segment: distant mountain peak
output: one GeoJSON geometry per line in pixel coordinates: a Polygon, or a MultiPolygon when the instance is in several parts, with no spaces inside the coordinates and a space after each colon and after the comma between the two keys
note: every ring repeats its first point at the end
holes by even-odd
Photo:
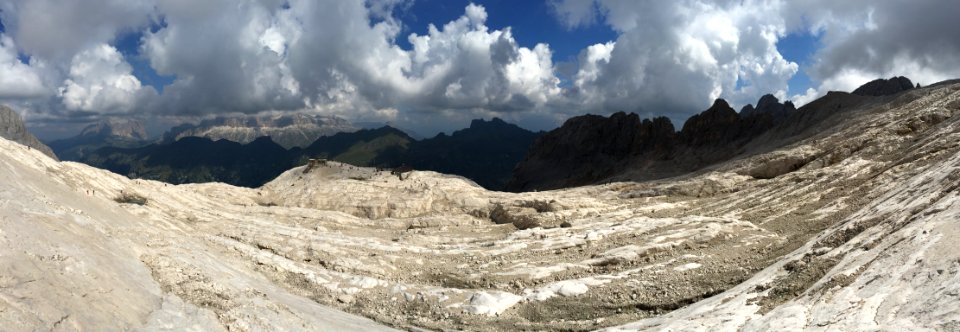
{"type": "Polygon", "coordinates": [[[80,134],[81,137],[119,137],[140,140],[147,140],[147,134],[144,126],[142,122],[136,120],[122,119],[105,119],[85,127],[80,134]]]}
{"type": "Polygon", "coordinates": [[[729,104],[726,100],[721,98],[717,98],[712,105],[707,111],[719,111],[732,110],[731,106],[729,104]]]}
{"type": "Polygon", "coordinates": [[[765,114],[771,116],[774,122],[779,122],[783,120],[791,114],[795,112],[796,108],[791,101],[780,102],[778,98],[771,94],[766,94],[761,97],[757,103],[756,108],[749,104],[743,107],[739,113],[740,117],[745,118],[755,116],[760,116],[765,114]]]}
{"type": "Polygon", "coordinates": [[[521,129],[520,127],[514,124],[505,121],[497,117],[494,117],[489,120],[481,119],[476,119],[472,120],[470,126],[466,129],[471,129],[475,130],[480,129],[503,128],[514,128],[521,129]]]}
{"type": "Polygon", "coordinates": [[[493,125],[500,126],[507,125],[511,125],[498,117],[494,117],[488,121],[484,119],[475,119],[471,121],[470,128],[474,128],[479,127],[493,125]]]}
{"type": "Polygon", "coordinates": [[[771,94],[764,94],[759,100],[757,104],[757,108],[760,109],[774,105],[779,104],[779,99],[773,95],[771,94]]]}

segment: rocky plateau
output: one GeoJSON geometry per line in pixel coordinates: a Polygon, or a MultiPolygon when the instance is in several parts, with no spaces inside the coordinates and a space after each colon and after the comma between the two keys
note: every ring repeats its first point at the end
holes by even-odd
{"type": "MultiPolygon", "coordinates": [[[[576,141],[576,134],[611,140],[608,149],[629,149],[632,161],[654,161],[660,158],[717,158],[694,171],[643,180],[619,159],[606,163],[610,173],[597,174],[598,183],[567,189],[518,193],[487,191],[465,178],[424,171],[397,174],[330,161],[293,168],[260,188],[241,188],[218,183],[176,185],[131,179],[79,163],[61,162],[9,139],[0,139],[0,303],[0,325],[5,330],[273,331],[278,330],[515,330],[610,331],[960,330],[960,193],[960,84],[942,84],[876,97],[834,93],[792,112],[790,126],[771,131],[719,102],[676,132],[666,119],[641,120],[628,114],[614,115],[616,122],[585,116],[563,126],[610,126],[601,133],[568,134],[557,142],[576,141]],[[740,141],[720,157],[711,157],[700,147],[740,141]],[[622,135],[633,135],[628,143],[616,144],[622,135]],[[703,123],[726,123],[730,126],[705,127],[703,123]]],[[[572,153],[571,162],[591,156],[572,153]]]]}

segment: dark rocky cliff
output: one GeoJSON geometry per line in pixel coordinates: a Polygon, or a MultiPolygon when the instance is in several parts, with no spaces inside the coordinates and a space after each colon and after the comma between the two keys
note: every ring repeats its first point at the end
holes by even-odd
{"type": "Polygon", "coordinates": [[[586,115],[569,119],[563,126],[546,134],[536,141],[524,159],[517,167],[506,189],[510,191],[523,191],[553,189],[597,183],[628,172],[634,173],[636,179],[654,179],[674,176],[693,171],[717,162],[727,160],[739,154],[746,143],[785,121],[797,111],[791,102],[782,103],[770,94],[760,99],[756,108],[749,104],[738,114],[725,100],[719,99],[708,109],[688,119],[677,132],[668,118],[661,117],[642,120],[635,114],[615,113],[609,117],[586,115]]]}

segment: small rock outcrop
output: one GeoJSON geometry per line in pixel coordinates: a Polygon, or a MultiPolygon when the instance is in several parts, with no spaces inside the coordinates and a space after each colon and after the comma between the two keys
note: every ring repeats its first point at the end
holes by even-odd
{"type": "Polygon", "coordinates": [[[8,139],[38,150],[54,159],[59,160],[51,149],[42,143],[33,135],[27,131],[24,123],[21,117],[9,107],[0,104],[0,137],[8,139]]]}
{"type": "Polygon", "coordinates": [[[886,96],[895,94],[915,88],[914,84],[908,78],[900,76],[887,79],[878,79],[867,83],[859,87],[851,93],[856,95],[867,96],[886,96]]]}

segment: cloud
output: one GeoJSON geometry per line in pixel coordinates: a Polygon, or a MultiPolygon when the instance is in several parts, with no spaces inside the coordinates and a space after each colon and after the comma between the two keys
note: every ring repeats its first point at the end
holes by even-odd
{"type": "Polygon", "coordinates": [[[284,24],[289,11],[283,9],[283,1],[235,1],[215,0],[199,2],[174,0],[158,2],[157,9],[162,15],[165,26],[153,32],[148,32],[143,36],[142,53],[158,74],[177,77],[172,85],[165,87],[159,103],[155,105],[154,113],[175,114],[196,114],[226,112],[251,112],[275,109],[283,110],[303,107],[299,82],[295,79],[287,62],[290,41],[298,36],[299,30],[284,24]]]}
{"type": "Polygon", "coordinates": [[[402,29],[399,22],[386,15],[401,2],[385,1],[372,4],[355,1],[295,1],[287,2],[242,2],[238,4],[207,2],[207,6],[221,10],[187,9],[179,2],[162,3],[157,7],[163,14],[166,27],[144,35],[143,53],[158,73],[178,77],[174,83],[164,89],[158,111],[194,114],[217,112],[257,112],[265,110],[310,109],[354,118],[393,121],[401,111],[445,117],[453,110],[473,114],[486,111],[508,112],[533,109],[559,94],[559,80],[554,76],[550,48],[543,43],[531,48],[519,47],[510,30],[491,30],[484,25],[488,15],[483,7],[471,4],[465,8],[463,16],[440,27],[430,26],[427,34],[406,36],[413,48],[404,50],[395,43],[402,29]]]}
{"type": "Polygon", "coordinates": [[[489,30],[485,25],[487,14],[481,6],[469,5],[464,16],[439,28],[431,25],[428,34],[422,36],[414,34],[407,37],[414,48],[408,53],[410,61],[408,69],[394,73],[401,84],[408,86],[401,97],[404,102],[416,103],[432,109],[467,109],[484,108],[495,111],[508,112],[518,110],[528,110],[543,104],[560,93],[559,80],[553,73],[552,52],[546,44],[538,44],[533,48],[519,47],[510,30],[489,30]]]}
{"type": "Polygon", "coordinates": [[[797,16],[801,14],[811,32],[822,35],[823,48],[814,55],[815,62],[808,72],[813,80],[820,82],[816,95],[821,95],[830,90],[849,91],[866,82],[879,77],[906,76],[917,82],[929,84],[948,79],[960,77],[960,30],[955,28],[956,13],[960,12],[960,2],[929,0],[911,1],[803,1],[792,3],[784,10],[792,14],[793,21],[801,21],[797,16]]]}
{"type": "Polygon", "coordinates": [[[69,71],[69,76],[59,89],[59,95],[67,110],[107,113],[125,113],[134,110],[147,98],[155,94],[151,88],[144,89],[138,79],[132,75],[132,68],[115,48],[106,44],[100,44],[77,54],[73,59],[69,71]]]}
{"type": "Polygon", "coordinates": [[[803,69],[816,84],[813,88],[791,97],[802,104],[832,89],[848,90],[877,77],[904,75],[926,84],[960,75],[960,34],[953,27],[952,13],[960,12],[960,4],[931,0],[900,2],[801,0],[685,0],[672,1],[548,0],[549,11],[569,30],[602,23],[617,33],[615,40],[599,40],[582,50],[574,64],[555,63],[549,44],[520,45],[514,36],[531,32],[487,26],[490,13],[481,5],[466,5],[461,16],[429,26],[425,33],[410,34],[396,14],[410,8],[411,0],[93,0],[81,2],[62,0],[10,0],[0,2],[0,18],[7,31],[0,35],[0,101],[28,109],[32,119],[88,119],[100,115],[131,114],[172,117],[271,111],[306,111],[338,115],[360,121],[388,121],[425,133],[466,125],[470,118],[498,116],[542,128],[581,113],[639,112],[645,116],[666,115],[679,122],[710,105],[713,98],[724,97],[736,106],[754,102],[766,92],[786,100],[790,80],[800,69],[798,64],[783,58],[776,47],[779,40],[790,33],[814,33],[822,46],[803,69]],[[131,64],[145,61],[159,74],[175,79],[159,92],[137,80],[131,64]],[[138,54],[122,54],[114,43],[119,35],[140,35],[138,54]]]}
{"type": "Polygon", "coordinates": [[[119,31],[136,29],[148,23],[153,12],[153,1],[141,0],[95,0],[75,1],[53,0],[7,0],[0,4],[0,16],[7,30],[27,53],[50,61],[69,61],[75,54],[100,43],[108,42],[115,38],[119,31]]]}
{"type": "Polygon", "coordinates": [[[18,58],[17,48],[11,37],[4,34],[0,33],[0,99],[20,99],[41,97],[48,93],[48,89],[44,84],[37,70],[28,64],[24,63],[18,58]]]}
{"type": "MultiPolygon", "coordinates": [[[[773,93],[782,98],[786,96],[787,82],[798,70],[798,64],[783,59],[775,44],[786,32],[786,23],[779,15],[780,3],[767,1],[710,1],[631,2],[598,0],[595,5],[603,15],[604,22],[620,34],[616,41],[591,46],[582,52],[571,95],[577,100],[587,101],[583,107],[595,112],[632,111],[655,115],[667,115],[679,121],[704,108],[715,98],[722,97],[737,105],[755,102],[761,94],[773,93]]],[[[579,1],[560,1],[554,5],[569,26],[577,26],[596,9],[579,1]]]]}
{"type": "Polygon", "coordinates": [[[572,29],[580,27],[587,26],[594,24],[598,15],[594,0],[548,0],[549,6],[553,13],[567,28],[572,29]]]}

